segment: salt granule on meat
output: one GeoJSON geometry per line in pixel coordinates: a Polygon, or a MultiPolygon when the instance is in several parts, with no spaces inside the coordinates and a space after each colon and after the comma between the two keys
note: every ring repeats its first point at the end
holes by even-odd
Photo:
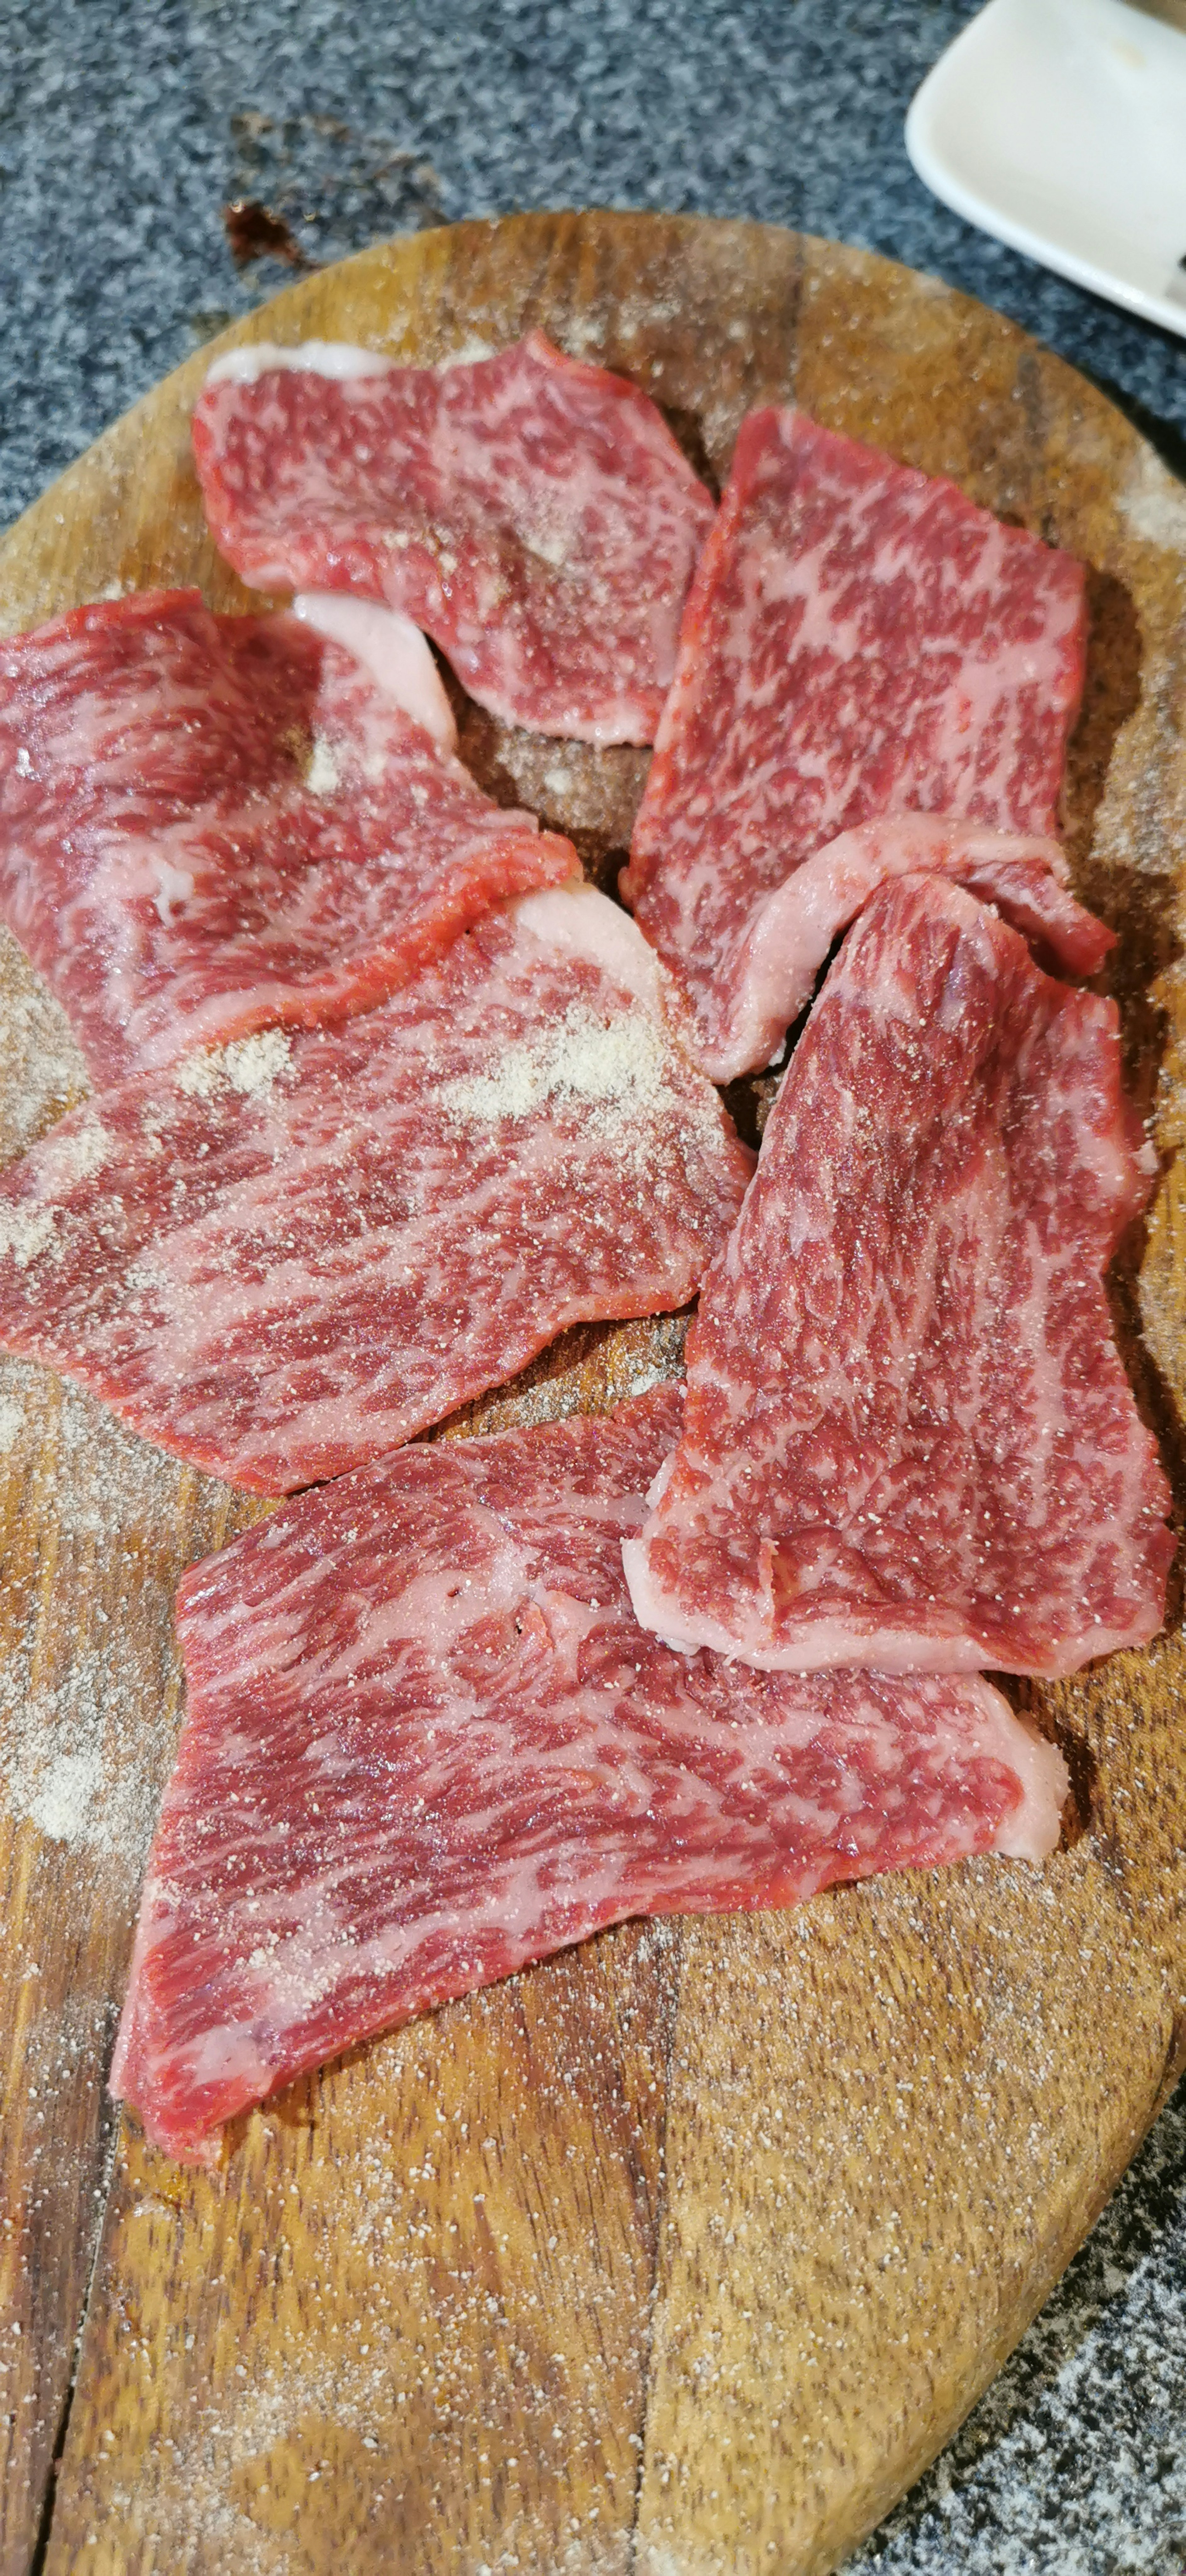
{"type": "Polygon", "coordinates": [[[735,1231],[707,1278],[687,1345],[689,1395],[682,1440],[656,1482],[645,1528],[626,1548],[627,1577],[639,1619],[679,1645],[709,1644],[761,1668],[804,1671],[867,1663],[891,1671],[1072,1673],[1093,1657],[1147,1642],[1162,1624],[1173,1539],[1164,1522],[1171,1495],[1114,1345],[1103,1275],[1123,1229],[1147,1202],[1154,1159],[1122,1097],[1116,1005],[1045,977],[1017,933],[962,889],[932,875],[883,886],[850,933],[822,989],[767,1122],[758,1170],[735,1231]]]}
{"type": "Polygon", "coordinates": [[[1083,566],[974,505],[958,490],[787,410],[763,409],[743,420],[725,493],[687,601],[675,674],[622,885],[641,925],[696,1005],[700,1062],[720,1082],[770,1060],[799,1004],[802,968],[792,941],[782,990],[775,972],[783,921],[762,916],[794,870],[842,832],[922,812],[1026,837],[1054,835],[1066,742],[1081,699],[1086,643],[1083,566]]]}
{"type": "Polygon", "coordinates": [[[377,1456],[516,1371],[572,1322],[676,1309],[690,1297],[735,1217],[755,1162],[681,1044],[679,1007],[653,954],[625,915],[592,887],[532,894],[484,919],[379,1009],[332,1029],[263,1032],[97,1095],[0,1176],[0,1345],[46,1362],[104,1398],[127,1423],[182,1457],[255,1491],[291,1490],[377,1456]]]}
{"type": "Polygon", "coordinates": [[[484,797],[456,757],[452,714],[427,642],[409,621],[367,601],[301,599],[297,616],[216,616],[194,591],[144,593],[79,609],[0,645],[0,913],[69,1012],[92,1076],[104,1084],[169,1063],[191,1045],[224,1042],[273,1023],[306,1026],[366,1009],[405,981],[493,903],[581,874],[572,844],[484,797]]]}
{"type": "Polygon", "coordinates": [[[223,554],[252,586],[358,592],[404,611],[439,644],[474,700],[508,722],[549,734],[607,743],[651,741],[674,669],[680,615],[696,559],[713,517],[713,505],[649,397],[622,377],[565,356],[536,331],[497,355],[433,368],[402,367],[376,353],[330,343],[243,347],[214,362],[193,416],[194,451],[209,523],[223,554]]]}
{"type": "Polygon", "coordinates": [[[682,1389],[665,1385],[603,1417],[406,1450],[290,1506],[187,1574],[180,1587],[177,1619],[187,1678],[187,1714],[150,1861],[111,2083],[159,2145],[180,2158],[215,2161],[221,2123],[347,2047],[628,1916],[788,1905],[833,1882],[990,1851],[1038,1859],[1054,1848],[1068,1779],[1059,1753],[1028,1731],[984,1680],[755,1674],[709,1653],[679,1656],[634,1625],[622,1577],[621,1539],[639,1524],[642,1492],[678,1432],[682,1389]]]}

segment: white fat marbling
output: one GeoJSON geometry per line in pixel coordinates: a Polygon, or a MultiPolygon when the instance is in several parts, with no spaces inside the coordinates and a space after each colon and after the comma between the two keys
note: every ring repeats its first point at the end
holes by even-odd
{"type": "Polygon", "coordinates": [[[382,690],[450,753],[457,750],[457,731],[452,709],[429,644],[417,626],[400,612],[373,601],[343,593],[300,593],[293,601],[294,613],[318,632],[350,652],[366,668],[382,690]]]}
{"type": "Polygon", "coordinates": [[[575,882],[522,897],[513,908],[519,921],[547,946],[557,947],[596,963],[662,1021],[665,1017],[665,978],[656,954],[629,917],[593,886],[575,882]]]}
{"type": "Polygon", "coordinates": [[[286,347],[265,342],[230,350],[212,363],[206,378],[207,385],[223,382],[251,384],[266,374],[278,370],[313,373],[338,382],[381,375],[391,371],[395,362],[378,353],[350,344],[313,340],[286,347]]]}

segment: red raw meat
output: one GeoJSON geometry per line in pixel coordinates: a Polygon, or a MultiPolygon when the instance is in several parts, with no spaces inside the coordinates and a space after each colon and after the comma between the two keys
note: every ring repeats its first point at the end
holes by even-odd
{"type": "Polygon", "coordinates": [[[562,355],[536,330],[497,356],[430,369],[402,368],[373,353],[328,343],[238,349],[213,366],[194,414],[193,445],[208,518],[217,543],[244,580],[267,591],[286,587],[359,592],[402,609],[439,644],[473,698],[510,723],[602,743],[651,741],[674,669],[680,614],[697,555],[713,518],[713,505],[647,395],[620,377],[562,355]]]}
{"type": "Polygon", "coordinates": [[[125,1421],[179,1455],[256,1491],[290,1490],[377,1456],[515,1371],[573,1321],[676,1308],[691,1295],[736,1216],[754,1161],[664,1016],[661,969],[626,915],[590,887],[535,894],[481,922],[382,1008],[333,1030],[264,1032],[109,1091],[68,1116],[0,1180],[0,1345],[39,1358],[101,1395],[125,1421]]]}
{"type": "Polygon", "coordinates": [[[214,2161],[219,2124],[345,2048],[632,1914],[697,1913],[790,1904],[831,1883],[991,1850],[1037,1858],[1054,1848],[1067,1781],[1060,1754],[1028,1732],[984,1680],[762,1677],[707,1653],[681,1657],[635,1627],[622,1579],[621,1540],[641,1519],[641,1494],[678,1431],[682,1390],[666,1385],[601,1418],[407,1450],[287,1508],[184,1577],[177,1604],[189,1708],[150,1863],[111,2084],[171,2155],[214,2161]]]}
{"type": "MultiPolygon", "coordinates": [[[[747,1052],[746,950],[764,906],[795,868],[843,831],[917,810],[1029,836],[1054,833],[1066,741],[1081,698],[1085,644],[1084,572],[1078,562],[980,510],[958,491],[786,410],[765,409],[743,421],[721,510],[700,561],[684,615],[675,682],[664,713],[622,887],[643,928],[696,1002],[701,1063],[723,1081],[770,1057],[747,1052]]],[[[781,1029],[794,1014],[793,978],[781,1029]]]]}
{"type": "Polygon", "coordinates": [[[682,1443],[656,1485],[646,1529],[627,1551],[627,1574],[639,1618],[677,1644],[707,1643],[763,1668],[805,1670],[870,1663],[891,1671],[1072,1673],[1092,1657],[1147,1641],[1162,1624],[1173,1539],[1164,1522],[1170,1494],[1114,1346],[1102,1274],[1123,1229],[1147,1201],[1153,1158],[1122,1098],[1116,1005],[1044,977],[1018,934],[954,884],[923,876],[899,878],[873,896],[826,981],[767,1122],[759,1168],[733,1236],[709,1275],[688,1340],[689,1401],[682,1443]]]}
{"type": "MultiPolygon", "coordinates": [[[[376,674],[400,652],[393,685],[442,733],[451,719],[427,644],[407,622],[360,601],[328,602],[329,617],[353,619],[361,659],[292,616],[215,616],[195,591],[151,592],[83,608],[0,645],[0,913],[66,1006],[94,1079],[105,1084],[170,1062],[188,1046],[221,1042],[275,1022],[305,1026],[370,1008],[500,899],[581,873],[572,844],[486,799],[448,748],[398,705],[376,674]]],[[[301,604],[309,621],[328,611],[314,599],[301,604]]]]}
{"type": "Polygon", "coordinates": [[[1068,866],[1062,847],[1052,839],[1005,834],[935,816],[908,814],[843,833],[793,871],[762,904],[739,949],[731,987],[730,1063],[765,1064],[780,1054],[789,1024],[809,1003],[817,976],[836,937],[858,914],[878,885],[893,877],[922,870],[938,872],[965,886],[1025,934],[1041,962],[1056,970],[1086,976],[1096,973],[1115,944],[1115,934],[1075,900],[1068,888],[1068,866]]]}

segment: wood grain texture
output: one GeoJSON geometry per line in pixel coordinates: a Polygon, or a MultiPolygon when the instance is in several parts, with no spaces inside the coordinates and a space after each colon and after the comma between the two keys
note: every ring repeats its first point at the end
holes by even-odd
{"type": "MultiPolygon", "coordinates": [[[[0,2567],[23,2576],[44,2517],[49,2576],[242,2576],[533,2571],[539,2576],[823,2576],[883,2513],[971,2406],[1094,2219],[1181,2064],[1186,2018],[1186,1773],[1179,1632],[1061,1686],[1018,1691],[1071,1759],[1079,1821],[1046,1869],[990,1863],[833,1892],[793,1915],[626,1929],[355,2054],[236,2126],[222,2175],[185,2175],[103,2114],[101,2079],[128,1954],[139,1864],[178,1720],[169,1602],[178,1571],[256,1508],[167,1462],[34,1368],[9,1367],[0,1386],[8,1803],[4,2185],[8,2468],[0,2567]],[[91,2283],[56,2488],[50,2473],[91,2283]]],[[[758,226],[649,216],[552,215],[462,226],[385,246],[296,287],[223,339],[350,337],[419,361],[541,324],[566,348],[624,370],[657,396],[699,467],[721,477],[744,409],[784,398],[963,487],[1089,561],[1093,623],[1088,698],[1072,752],[1066,817],[1079,888],[1121,934],[1112,972],[1137,1096],[1157,1112],[1167,1171],[1148,1225],[1116,1267],[1116,1325],[1181,1499],[1186,1366],[1186,983],[1175,963],[1186,819],[1186,496],[1104,398],[994,314],[890,263],[758,226]]],[[[247,604],[205,537],[187,440],[204,351],[83,457],[0,547],[0,624],[9,632],[111,588],[198,579],[214,606],[247,604]]],[[[575,834],[589,870],[611,883],[645,772],[646,754],[538,742],[460,703],[464,752],[493,791],[575,834]]],[[[569,1334],[517,1390],[467,1410],[446,1432],[615,1401],[648,1367],[677,1365],[680,1324],[569,1334]]],[[[0,1019],[8,1047],[0,1149],[16,1152],[75,1096],[82,1076],[60,1019],[10,945],[0,956],[0,1019]]]]}

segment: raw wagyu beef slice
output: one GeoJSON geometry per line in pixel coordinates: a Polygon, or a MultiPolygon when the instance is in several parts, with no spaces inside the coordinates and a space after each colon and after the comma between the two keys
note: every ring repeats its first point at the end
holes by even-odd
{"type": "Polygon", "coordinates": [[[450,709],[427,642],[408,621],[368,602],[302,600],[300,617],[214,615],[195,591],[151,592],[86,607],[0,645],[0,913],[66,1006],[94,1079],[105,1084],[172,1061],[189,1045],[223,1042],[272,1023],[307,1025],[367,1008],[402,983],[493,903],[580,874],[572,844],[486,799],[452,753],[450,709]]]}
{"type": "MultiPolygon", "coordinates": [[[[745,982],[763,908],[795,868],[843,831],[917,810],[1017,835],[1054,834],[1065,748],[1082,692],[1085,640],[1083,566],[978,508],[956,489],[817,425],[796,410],[762,409],[743,421],[721,510],[701,558],[683,619],[676,679],[664,712],[623,886],[642,926],[697,1003],[702,1062],[719,1081],[769,1059],[770,996],[755,1029],[745,982]]],[[[794,977],[780,1024],[794,1016],[794,977]]]]}
{"type": "Polygon", "coordinates": [[[439,644],[472,697],[506,721],[545,733],[608,743],[651,741],[674,669],[680,615],[695,562],[714,508],[649,397],[621,377],[564,356],[536,331],[496,356],[434,368],[400,367],[376,353],[320,342],[238,349],[214,363],[195,411],[192,440],[208,518],[217,543],[243,579],[257,587],[359,592],[404,611],[439,644]]]}
{"type": "Polygon", "coordinates": [[[756,1674],[708,1653],[680,1656],[636,1628],[625,1591],[619,1548],[642,1514],[641,1495],[678,1431],[681,1391],[668,1385],[600,1417],[404,1451],[288,1507],[183,1578],[177,1616],[187,1678],[187,1715],[150,1862],[112,2081],[162,2147],[181,2158],[214,2158],[220,2123],[346,2047],[629,1915],[787,1905],[834,1881],[991,1850],[1039,1858],[1055,1845],[1067,1779],[1059,1753],[1030,1734],[984,1680],[756,1674]]]}
{"type": "Polygon", "coordinates": [[[183,1457],[256,1491],[284,1490],[340,1473],[386,1450],[513,1373],[571,1322],[678,1308],[693,1292],[735,1217],[754,1163],[665,1015],[662,969],[626,915],[591,887],[533,894],[484,919],[379,1009],[332,1029],[263,1032],[117,1087],[70,1114],[0,1180],[0,1345],[40,1359],[98,1393],[131,1425],[183,1457]]]}
{"type": "Polygon", "coordinates": [[[748,1066],[769,1062],[781,1052],[788,1025],[810,1001],[816,978],[837,936],[854,920],[877,886],[896,875],[934,870],[965,886],[1024,933],[1040,962],[1059,973],[1086,976],[1096,973],[1115,944],[1115,934],[1078,902],[1068,888],[1068,863],[1060,843],[1045,837],[1006,834],[929,815],[913,814],[869,824],[842,834],[796,868],[761,907],[738,955],[730,1045],[748,1066]]]}
{"type": "Polygon", "coordinates": [[[708,1277],[688,1340],[689,1397],[682,1441],[657,1482],[646,1527],[627,1547],[628,1580],[640,1620],[681,1644],[705,1642],[772,1670],[871,1664],[879,1669],[1066,1674],[1115,1647],[1144,1644],[1161,1626],[1173,1540],[1164,1523],[1170,1493],[1113,1343],[1103,1273],[1121,1232],[1149,1196],[1152,1156],[1122,1098],[1116,1005],[1045,977],[1017,933],[956,885],[918,875],[882,887],[849,935],[814,1007],[766,1126],[758,1172],[733,1235],[708,1277]]]}

